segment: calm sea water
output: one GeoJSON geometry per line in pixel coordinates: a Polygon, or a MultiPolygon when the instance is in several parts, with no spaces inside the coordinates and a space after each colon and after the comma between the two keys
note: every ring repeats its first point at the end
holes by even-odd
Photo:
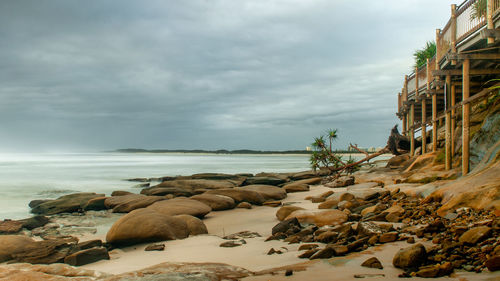
{"type": "Polygon", "coordinates": [[[209,172],[224,173],[290,172],[309,170],[308,155],[224,155],[182,154],[135,154],[113,153],[95,153],[93,154],[0,154],[0,219],[8,218],[13,219],[25,218],[30,215],[28,204],[32,199],[39,199],[56,198],[62,195],[77,192],[95,192],[109,194],[115,190],[124,190],[139,193],[141,188],[132,187],[137,183],[122,180],[128,178],[185,175],[209,172]]]}

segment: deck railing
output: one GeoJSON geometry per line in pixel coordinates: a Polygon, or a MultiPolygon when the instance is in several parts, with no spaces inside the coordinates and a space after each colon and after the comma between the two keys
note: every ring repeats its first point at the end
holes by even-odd
{"type": "Polygon", "coordinates": [[[450,49],[452,44],[453,39],[452,38],[452,19],[450,19],[442,30],[436,43],[437,53],[438,55],[439,53],[438,60],[439,62],[450,49]]]}
{"type": "Polygon", "coordinates": [[[486,18],[484,15],[478,16],[474,16],[474,7],[478,5],[482,1],[487,2],[484,0],[468,0],[461,4],[456,13],[457,17],[457,41],[456,39],[457,44],[461,42],[466,38],[473,33],[477,31],[482,27],[486,25],[486,18]]]}

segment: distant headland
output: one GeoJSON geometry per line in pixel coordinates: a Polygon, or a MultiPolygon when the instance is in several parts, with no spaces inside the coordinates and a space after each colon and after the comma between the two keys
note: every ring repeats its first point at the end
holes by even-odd
{"type": "Polygon", "coordinates": [[[296,150],[274,151],[250,150],[249,149],[229,150],[222,149],[218,150],[208,150],[194,149],[190,150],[180,149],[147,149],[129,148],[124,149],[119,149],[109,152],[128,153],[197,153],[220,154],[311,154],[313,151],[303,150],[296,150]]]}

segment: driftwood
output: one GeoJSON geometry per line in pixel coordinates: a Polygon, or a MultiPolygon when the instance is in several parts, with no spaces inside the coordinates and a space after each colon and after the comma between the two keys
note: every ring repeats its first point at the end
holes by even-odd
{"type": "MultiPolygon", "coordinates": [[[[393,155],[400,155],[406,153],[411,150],[411,146],[410,137],[401,135],[398,130],[398,125],[395,125],[391,131],[391,133],[387,142],[387,147],[393,155]]],[[[422,142],[421,141],[415,140],[415,149],[422,146],[422,142]]]]}

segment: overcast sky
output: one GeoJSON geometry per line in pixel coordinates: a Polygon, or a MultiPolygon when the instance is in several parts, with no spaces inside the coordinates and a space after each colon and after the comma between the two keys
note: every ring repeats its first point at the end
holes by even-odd
{"type": "Polygon", "coordinates": [[[449,18],[451,1],[421,0],[362,1],[346,0],[165,0],[158,1],[92,0],[1,0],[0,5],[0,151],[86,151],[133,147],[177,149],[251,149],[274,150],[303,149],[328,128],[338,128],[340,136],[337,146],[343,148],[350,142],[365,146],[384,146],[391,127],[400,122],[395,115],[397,108],[397,93],[401,90],[404,74],[410,73],[413,63],[412,52],[435,38],[435,29],[443,27],[449,18]]]}

